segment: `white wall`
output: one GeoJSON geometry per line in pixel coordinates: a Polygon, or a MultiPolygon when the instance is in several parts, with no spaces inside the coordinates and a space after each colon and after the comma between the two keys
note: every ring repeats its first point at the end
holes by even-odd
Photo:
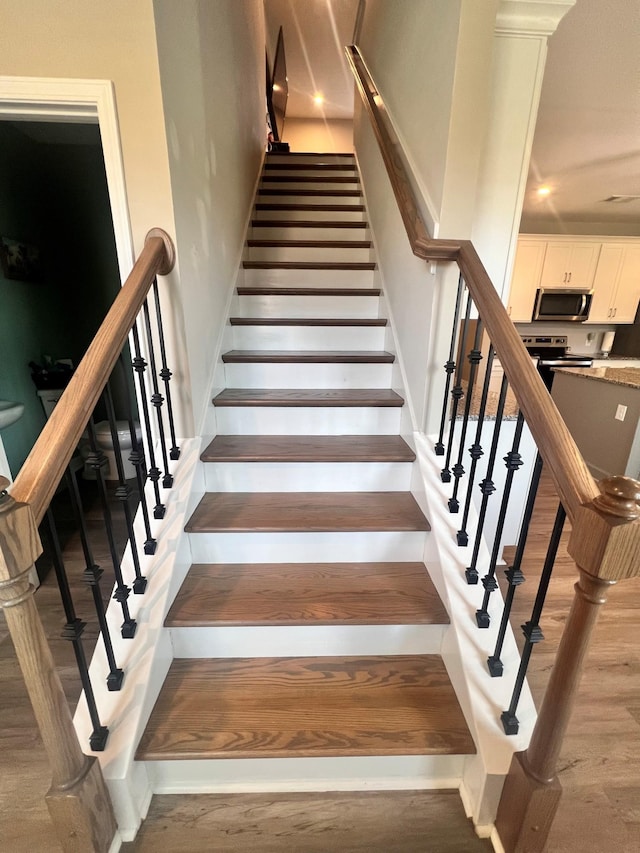
{"type": "Polygon", "coordinates": [[[286,117],[284,127],[283,138],[290,146],[291,152],[344,153],[353,151],[353,121],[341,119],[309,119],[286,117]]]}
{"type": "Polygon", "coordinates": [[[219,340],[226,317],[227,300],[236,279],[246,235],[246,228],[266,142],[264,50],[265,38],[262,0],[216,0],[215,4],[204,0],[156,0],[154,6],[171,178],[175,211],[177,244],[182,278],[188,294],[183,307],[186,324],[196,431],[201,430],[210,395],[212,375],[219,340]]]}

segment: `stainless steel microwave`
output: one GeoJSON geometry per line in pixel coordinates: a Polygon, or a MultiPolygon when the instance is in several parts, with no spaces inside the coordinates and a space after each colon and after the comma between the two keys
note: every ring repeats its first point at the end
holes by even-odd
{"type": "Polygon", "coordinates": [[[585,322],[589,316],[593,293],[589,290],[550,288],[537,288],[532,320],[539,321],[585,322]]]}

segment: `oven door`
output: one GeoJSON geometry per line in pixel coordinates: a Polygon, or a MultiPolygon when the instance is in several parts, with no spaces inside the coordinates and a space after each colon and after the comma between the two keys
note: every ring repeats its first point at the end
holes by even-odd
{"type": "Polygon", "coordinates": [[[588,319],[592,298],[592,291],[572,289],[558,289],[538,288],[536,297],[533,315],[533,320],[542,321],[584,322],[588,319]]]}

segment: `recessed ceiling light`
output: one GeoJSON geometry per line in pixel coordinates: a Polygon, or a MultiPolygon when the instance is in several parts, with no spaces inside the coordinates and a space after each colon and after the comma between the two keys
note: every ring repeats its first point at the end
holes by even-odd
{"type": "Polygon", "coordinates": [[[546,185],[542,185],[544,186],[540,186],[537,190],[537,194],[540,196],[547,196],[551,194],[551,187],[550,187],[546,185]]]}
{"type": "Polygon", "coordinates": [[[324,101],[324,97],[321,93],[316,93],[313,99],[315,104],[317,105],[321,105],[324,101]]]}

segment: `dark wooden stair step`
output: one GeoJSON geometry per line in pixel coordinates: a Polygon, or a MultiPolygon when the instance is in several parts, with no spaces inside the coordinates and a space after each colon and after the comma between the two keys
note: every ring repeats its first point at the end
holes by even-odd
{"type": "Polygon", "coordinates": [[[213,405],[218,406],[310,407],[400,407],[404,405],[404,399],[391,389],[242,389],[228,388],[213,398],[213,405]]]}
{"type": "Polygon", "coordinates": [[[209,492],[204,495],[185,526],[186,532],[289,532],[428,531],[430,525],[410,492],[209,492]]]}
{"type": "Polygon", "coordinates": [[[363,193],[359,190],[327,189],[282,189],[260,188],[257,193],[258,196],[316,197],[342,197],[347,198],[362,197],[363,193]]]}
{"type": "Polygon", "coordinates": [[[139,760],[372,755],[459,755],[475,753],[475,747],[442,660],[434,655],[207,659],[174,659],[135,756],[139,760]]]}
{"type": "Polygon", "coordinates": [[[264,169],[268,171],[306,170],[335,171],[357,171],[355,163],[318,163],[314,164],[296,163],[275,163],[265,162],[264,169]]]}
{"type": "Polygon", "coordinates": [[[331,271],[336,270],[375,270],[376,266],[375,262],[312,262],[290,261],[243,261],[243,268],[248,269],[287,269],[310,270],[314,269],[331,271]]]}
{"type": "Polygon", "coordinates": [[[388,322],[386,318],[344,318],[340,319],[330,318],[281,318],[259,317],[230,317],[230,325],[247,326],[301,326],[372,327],[384,327],[388,322]]]}
{"type": "Polygon", "coordinates": [[[165,620],[167,627],[258,626],[299,625],[380,625],[449,624],[448,616],[423,563],[361,563],[197,564],[192,566],[165,620]]]}
{"type": "Polygon", "coordinates": [[[238,295],[298,295],[321,296],[379,296],[381,292],[379,288],[371,288],[353,287],[349,288],[327,287],[284,287],[276,286],[272,287],[266,286],[239,286],[237,290],[238,295]]]}
{"type": "Polygon", "coordinates": [[[370,249],[372,244],[371,241],[346,241],[324,240],[290,240],[264,239],[250,239],[246,241],[249,247],[268,248],[282,247],[287,248],[336,248],[343,249],[347,248],[362,249],[370,249]]]}
{"type": "Polygon", "coordinates": [[[262,175],[262,182],[275,183],[347,183],[351,184],[360,182],[357,174],[350,176],[333,176],[324,174],[317,176],[275,175],[262,175]]]}
{"type": "Polygon", "coordinates": [[[399,435],[373,435],[369,436],[355,435],[337,436],[271,435],[263,436],[241,435],[217,435],[200,456],[203,462],[404,462],[415,461],[415,453],[399,435]]]}
{"type": "MultiPolygon", "coordinates": [[[[295,210],[308,211],[347,212],[362,212],[365,210],[364,205],[320,204],[296,203],[261,203],[259,202],[255,204],[255,210],[270,211],[291,211],[295,210]]],[[[320,225],[322,220],[317,220],[320,225]]]]}
{"type": "Polygon", "coordinates": [[[311,157],[326,158],[332,158],[336,157],[349,158],[355,161],[355,154],[351,152],[280,152],[273,151],[266,154],[266,161],[268,162],[272,157],[285,156],[293,161],[299,158],[311,157]]]}
{"type": "Polygon", "coordinates": [[[261,220],[255,219],[250,222],[253,228],[269,227],[272,228],[319,228],[348,229],[352,228],[366,230],[369,226],[368,222],[341,220],[291,220],[265,219],[261,220]]]}
{"type": "Polygon", "coordinates": [[[378,363],[392,363],[396,357],[391,353],[382,351],[335,351],[285,350],[281,351],[273,350],[232,350],[222,354],[222,361],[226,363],[378,363]]]}

